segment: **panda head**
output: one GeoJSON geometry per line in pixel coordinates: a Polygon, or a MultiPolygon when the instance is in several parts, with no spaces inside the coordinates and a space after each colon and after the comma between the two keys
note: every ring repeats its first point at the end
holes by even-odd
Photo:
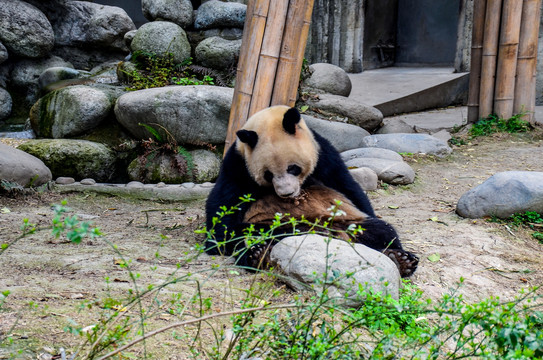
{"type": "Polygon", "coordinates": [[[274,106],[260,111],[251,116],[241,130],[237,132],[238,140],[235,147],[244,159],[251,177],[261,186],[273,186],[276,194],[282,198],[295,197],[300,194],[302,185],[308,176],[312,173],[316,166],[318,158],[319,147],[312,133],[296,109],[285,106],[274,106]]]}

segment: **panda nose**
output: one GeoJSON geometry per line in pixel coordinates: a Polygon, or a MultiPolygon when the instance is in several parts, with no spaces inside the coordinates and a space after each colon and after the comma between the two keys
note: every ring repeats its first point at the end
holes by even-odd
{"type": "Polygon", "coordinates": [[[274,177],[272,181],[275,191],[277,195],[283,198],[294,197],[298,196],[300,191],[300,186],[299,182],[297,178],[291,175],[282,176],[274,177]]]}

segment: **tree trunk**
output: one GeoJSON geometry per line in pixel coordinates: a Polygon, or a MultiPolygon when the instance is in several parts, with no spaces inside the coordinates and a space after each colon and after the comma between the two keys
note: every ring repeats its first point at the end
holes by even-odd
{"type": "Polygon", "coordinates": [[[481,77],[481,69],[483,49],[484,30],[485,20],[486,0],[474,0],[473,21],[472,39],[469,84],[468,107],[468,123],[473,123],[477,121],[479,117],[479,101],[481,77]]]}

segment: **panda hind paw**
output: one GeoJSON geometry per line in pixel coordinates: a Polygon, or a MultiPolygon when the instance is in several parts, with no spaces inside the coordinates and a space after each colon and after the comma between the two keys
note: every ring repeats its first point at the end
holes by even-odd
{"type": "Polygon", "coordinates": [[[409,252],[402,249],[387,249],[382,252],[391,259],[397,266],[402,278],[409,277],[416,271],[419,262],[419,258],[415,255],[409,252]]]}
{"type": "Polygon", "coordinates": [[[247,261],[249,266],[253,268],[262,270],[270,268],[270,258],[271,246],[267,243],[262,244],[254,245],[249,251],[248,257],[247,261]]]}

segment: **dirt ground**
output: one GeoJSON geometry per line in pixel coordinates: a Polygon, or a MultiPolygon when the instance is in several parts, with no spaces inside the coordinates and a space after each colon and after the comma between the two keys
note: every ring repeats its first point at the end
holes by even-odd
{"type": "MultiPolygon", "coordinates": [[[[64,238],[54,238],[49,230],[42,230],[19,240],[0,256],[0,291],[11,291],[0,310],[0,358],[42,359],[59,358],[60,347],[73,354],[84,338],[65,331],[68,325],[83,327],[95,324],[108,313],[106,302],[125,298],[129,293],[164,283],[173,272],[178,279],[190,274],[190,280],[172,283],[154,298],[156,315],[150,323],[153,328],[161,327],[190,315],[191,307],[180,309],[199,288],[204,297],[211,299],[213,312],[237,309],[245,289],[263,278],[235,268],[212,266],[223,264],[224,259],[202,255],[186,265],[183,261],[202,238],[193,232],[204,222],[204,201],[185,203],[161,203],[79,193],[68,194],[44,193],[0,197],[0,243],[11,243],[21,235],[20,228],[25,218],[40,228],[49,226],[54,215],[51,205],[66,200],[70,216],[74,214],[100,228],[109,244],[103,239],[84,240],[81,244],[72,244],[64,238]],[[124,264],[130,267],[138,282],[134,285],[124,264]]],[[[497,135],[454,148],[453,154],[445,159],[414,157],[406,158],[417,173],[416,183],[406,186],[385,186],[369,194],[378,215],[396,227],[406,248],[419,255],[421,260],[419,269],[411,279],[429,298],[436,299],[454,287],[461,277],[466,280],[460,290],[467,301],[476,301],[491,295],[507,298],[513,298],[521,288],[543,285],[543,245],[530,236],[530,231],[480,219],[464,219],[455,214],[455,205],[462,194],[498,172],[513,170],[543,171],[543,141],[540,131],[527,135],[497,135]]],[[[184,359],[189,357],[183,353],[190,341],[184,340],[181,329],[177,337],[163,336],[155,346],[155,358],[184,359]]],[[[289,290],[282,289],[285,301],[294,294],[289,290]]]]}

